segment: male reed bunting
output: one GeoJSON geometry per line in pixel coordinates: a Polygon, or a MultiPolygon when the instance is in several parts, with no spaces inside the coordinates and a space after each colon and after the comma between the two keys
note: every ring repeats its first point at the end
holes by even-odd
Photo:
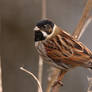
{"type": "Polygon", "coordinates": [[[92,68],[92,53],[86,46],[76,39],[71,35],[65,31],[60,28],[50,20],[49,19],[45,19],[40,21],[36,24],[36,25],[34,29],[35,37],[35,46],[39,54],[43,59],[45,61],[53,65],[63,71],[61,74],[61,76],[58,80],[58,81],[61,80],[66,72],[76,67],[80,66],[86,68],[92,68]]]}

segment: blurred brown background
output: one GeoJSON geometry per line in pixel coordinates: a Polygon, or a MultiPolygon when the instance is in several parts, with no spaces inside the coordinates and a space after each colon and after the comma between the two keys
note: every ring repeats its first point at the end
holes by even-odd
{"type": "MultiPolygon", "coordinates": [[[[38,66],[38,54],[35,49],[34,44],[34,36],[33,29],[37,21],[39,21],[41,18],[41,0],[0,0],[0,39],[1,43],[0,48],[0,52],[2,60],[2,68],[3,88],[3,92],[37,92],[37,85],[33,78],[24,72],[19,69],[20,66],[25,66],[28,70],[32,72],[37,76],[38,66]]],[[[50,18],[58,25],[64,29],[71,33],[73,32],[82,14],[82,12],[87,0],[47,0],[47,14],[48,18],[50,18]]],[[[64,82],[64,87],[62,87],[60,92],[87,92],[88,84],[87,76],[91,76],[91,75],[87,69],[79,68],[72,70],[65,75],[64,82]]],[[[80,40],[91,49],[92,49],[92,30],[91,32],[92,26],[92,22],[88,27],[86,31],[83,35],[80,40]]],[[[46,64],[44,64],[43,82],[43,86],[44,92],[45,92],[47,80],[47,68],[50,67],[46,64]]]]}

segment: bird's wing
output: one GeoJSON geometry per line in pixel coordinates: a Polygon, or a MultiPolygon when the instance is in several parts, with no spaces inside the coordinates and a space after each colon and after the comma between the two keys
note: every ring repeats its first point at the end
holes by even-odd
{"type": "Polygon", "coordinates": [[[61,61],[67,64],[69,64],[73,66],[83,65],[88,67],[91,59],[92,59],[92,52],[85,46],[80,42],[74,38],[69,34],[64,31],[61,31],[61,32],[52,38],[51,38],[45,42],[47,43],[43,44],[45,45],[48,56],[52,59],[53,59],[53,61],[57,62],[57,60],[60,64],[61,61]]]}

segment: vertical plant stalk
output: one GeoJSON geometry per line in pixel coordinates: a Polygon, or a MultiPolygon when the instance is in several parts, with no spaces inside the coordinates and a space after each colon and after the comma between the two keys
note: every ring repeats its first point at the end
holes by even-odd
{"type": "MultiPolygon", "coordinates": [[[[82,16],[74,32],[73,32],[73,35],[76,39],[79,39],[82,35],[88,25],[90,23],[90,20],[89,21],[87,21],[87,24],[86,21],[88,19],[88,16],[92,7],[92,0],[88,0],[86,6],[85,6],[82,16]],[[89,22],[89,23],[88,22],[89,22]],[[82,33],[81,32],[82,32],[82,33]]],[[[53,72],[52,75],[49,76],[51,80],[48,82],[48,87],[46,92],[51,92],[52,89],[52,92],[58,92],[59,91],[59,88],[60,86],[58,86],[58,85],[55,87],[55,90],[53,90],[52,85],[53,85],[53,83],[56,80],[58,72],[59,73],[59,71],[57,71],[57,69],[54,68],[54,71],[52,71],[53,72]],[[56,73],[54,74],[54,72],[56,73]],[[53,75],[55,76],[53,77],[53,75]],[[56,71],[56,72],[55,72],[56,71]]]]}
{"type": "MultiPolygon", "coordinates": [[[[2,81],[2,72],[1,59],[1,55],[0,58],[0,92],[3,92],[2,81]]],[[[1,34],[2,28],[2,24],[1,21],[2,23],[1,17],[0,15],[0,40],[2,36],[1,34]]]]}
{"type": "Polygon", "coordinates": [[[42,19],[45,18],[46,18],[46,0],[42,0],[42,19]]]}
{"type": "MultiPolygon", "coordinates": [[[[21,70],[27,73],[33,77],[36,81],[38,85],[40,92],[43,92],[42,87],[39,81],[35,75],[34,74],[23,67],[20,67],[21,70]]],[[[0,90],[0,92],[1,92],[1,91],[0,90]]]]}
{"type": "MultiPolygon", "coordinates": [[[[38,78],[42,86],[42,78],[43,66],[43,60],[41,56],[39,56],[39,60],[38,71],[38,78]]],[[[41,16],[42,19],[46,17],[46,0],[42,0],[42,18],[41,16]]],[[[38,88],[38,92],[40,92],[39,86],[38,88]]]]}
{"type": "MultiPolygon", "coordinates": [[[[42,60],[41,56],[39,56],[39,60],[38,69],[38,79],[41,85],[42,85],[42,78],[43,66],[43,58],[42,60]]],[[[40,92],[40,88],[38,86],[38,92],[40,92]]]]}
{"type": "Polygon", "coordinates": [[[2,85],[2,74],[1,63],[1,55],[0,58],[0,92],[3,92],[2,85]]]}

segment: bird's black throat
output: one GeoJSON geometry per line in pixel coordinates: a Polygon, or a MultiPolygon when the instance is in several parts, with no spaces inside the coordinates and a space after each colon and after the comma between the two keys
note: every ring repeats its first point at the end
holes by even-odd
{"type": "Polygon", "coordinates": [[[42,33],[41,31],[35,31],[35,42],[45,40],[45,38],[42,33]]]}

